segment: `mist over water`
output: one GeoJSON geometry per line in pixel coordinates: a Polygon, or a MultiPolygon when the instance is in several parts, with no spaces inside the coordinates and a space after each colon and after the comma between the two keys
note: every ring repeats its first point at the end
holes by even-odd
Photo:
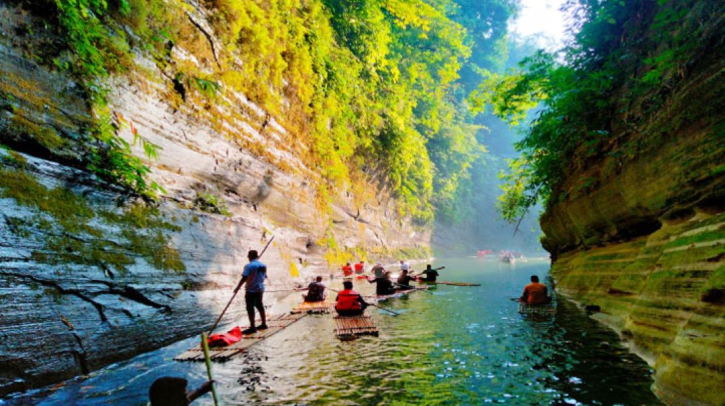
{"type": "MultiPolygon", "coordinates": [[[[447,266],[441,272],[441,280],[482,283],[480,287],[433,286],[430,293],[419,292],[380,304],[402,313],[398,317],[370,308],[381,333],[379,338],[369,337],[342,343],[333,334],[334,323],[330,315],[309,316],[252,348],[248,354],[223,364],[214,363],[214,371],[220,397],[225,404],[475,404],[496,403],[518,405],[576,404],[595,405],[651,405],[659,403],[649,388],[652,383],[650,368],[620,345],[615,334],[587,317],[570,303],[557,298],[557,312],[552,318],[534,319],[518,315],[516,303],[508,299],[519,295],[532,273],[546,277],[549,261],[537,260],[510,265],[491,260],[465,259],[438,260],[434,266],[447,266]]],[[[171,359],[199,341],[196,337],[95,372],[89,379],[72,381],[49,394],[45,391],[9,401],[11,405],[38,402],[42,405],[145,404],[149,386],[157,377],[178,376],[189,379],[191,389],[207,379],[204,363],[179,363],[171,359]]],[[[374,285],[356,281],[356,289],[372,294],[374,285]]],[[[287,298],[275,312],[300,300],[296,294],[287,298]]],[[[211,398],[206,396],[193,404],[211,404],[211,398]]]]}

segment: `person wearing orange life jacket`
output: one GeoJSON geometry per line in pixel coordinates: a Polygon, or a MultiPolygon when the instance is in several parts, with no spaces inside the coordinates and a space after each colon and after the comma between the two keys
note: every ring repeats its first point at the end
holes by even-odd
{"type": "Polygon", "coordinates": [[[519,301],[525,303],[529,305],[542,305],[547,304],[551,302],[551,297],[548,296],[548,290],[546,285],[539,283],[539,279],[537,275],[531,275],[531,283],[525,286],[523,293],[519,301]]]}
{"type": "Polygon", "coordinates": [[[343,284],[344,289],[337,294],[335,309],[339,316],[357,316],[363,314],[368,305],[360,294],[352,289],[353,285],[351,281],[345,281],[343,284]]]}
{"type": "Polygon", "coordinates": [[[353,272],[353,269],[350,263],[348,262],[344,267],[343,265],[342,270],[345,277],[351,276],[353,272]]]}

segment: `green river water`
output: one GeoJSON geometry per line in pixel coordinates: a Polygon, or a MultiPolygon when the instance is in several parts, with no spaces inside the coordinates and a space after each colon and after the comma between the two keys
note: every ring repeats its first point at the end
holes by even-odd
{"type": "MultiPolygon", "coordinates": [[[[439,280],[481,283],[480,287],[433,286],[430,293],[416,292],[407,297],[388,301],[384,305],[402,313],[395,317],[370,307],[381,333],[379,337],[366,337],[343,343],[333,335],[334,323],[330,315],[309,316],[252,348],[247,355],[213,367],[219,395],[225,404],[329,404],[338,405],[371,404],[429,404],[474,405],[492,403],[519,405],[581,404],[586,405],[649,405],[660,404],[650,390],[651,368],[620,345],[616,334],[592,320],[571,303],[557,297],[555,315],[540,320],[518,315],[516,304],[508,299],[518,295],[533,273],[546,278],[549,261],[535,260],[510,265],[491,260],[465,259],[438,260],[434,266],[446,265],[439,280]]],[[[102,404],[144,405],[151,382],[162,376],[179,376],[189,379],[191,388],[197,386],[206,378],[204,363],[181,363],[173,361],[173,357],[199,342],[197,337],[164,348],[100,370],[87,379],[75,379],[55,391],[41,390],[17,398],[5,399],[0,404],[83,405],[102,404]]],[[[372,293],[374,285],[356,281],[356,288],[365,293],[372,293]]],[[[292,306],[300,298],[293,294],[282,303],[292,306]]],[[[210,396],[205,396],[193,404],[211,404],[210,396]]],[[[342,284],[336,280],[331,287],[342,284]]]]}

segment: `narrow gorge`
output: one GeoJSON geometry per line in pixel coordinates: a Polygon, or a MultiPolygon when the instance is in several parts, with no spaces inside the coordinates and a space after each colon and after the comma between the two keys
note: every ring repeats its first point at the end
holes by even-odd
{"type": "MultiPolygon", "coordinates": [[[[445,282],[414,299],[393,302],[382,336],[309,349],[310,359],[339,357],[352,365],[395,365],[363,376],[360,390],[374,388],[375,401],[333,387],[322,393],[308,374],[261,401],[226,385],[228,400],[244,403],[403,403],[616,404],[725,405],[725,4],[720,0],[547,1],[568,16],[567,40],[544,49],[541,36],[525,37],[512,27],[535,5],[528,0],[289,0],[0,0],[0,405],[41,387],[50,393],[76,377],[82,379],[143,354],[154,354],[209,329],[228,301],[247,261],[246,253],[271,243],[263,258],[269,269],[265,303],[274,315],[293,291],[320,275],[336,290],[342,264],[358,260],[386,263],[435,259],[445,282]],[[514,310],[524,282],[535,273],[554,283],[555,299],[543,321],[514,310]],[[606,397],[618,387],[582,365],[632,373],[632,397],[606,397]],[[402,374],[436,388],[406,392],[402,374]],[[314,388],[296,398],[296,382],[314,388]],[[500,250],[501,258],[486,259],[484,253],[500,250]],[[586,359],[592,347],[600,358],[586,359]]],[[[241,298],[223,318],[222,325],[246,320],[241,298]]],[[[128,399],[145,402],[146,386],[128,399]]],[[[322,343],[320,330],[300,335],[322,343]]]]}

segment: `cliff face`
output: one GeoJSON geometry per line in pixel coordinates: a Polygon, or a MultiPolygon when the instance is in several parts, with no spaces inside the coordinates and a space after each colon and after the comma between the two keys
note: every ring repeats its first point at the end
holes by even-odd
{"type": "MultiPolygon", "coordinates": [[[[625,135],[627,105],[620,105],[618,111],[624,112],[613,125],[619,145],[610,153],[571,170],[562,186],[552,196],[552,203],[541,219],[545,235],[544,245],[555,257],[552,273],[560,293],[586,305],[599,305],[602,311],[593,316],[618,330],[624,339],[656,369],[655,390],[666,402],[674,404],[725,404],[725,368],[725,202],[725,116],[721,108],[725,95],[725,47],[719,34],[714,36],[708,53],[689,65],[689,72],[668,97],[662,108],[634,131],[625,135]]],[[[722,17],[712,16],[709,26],[722,28],[722,17]]]]}
{"type": "MultiPolygon", "coordinates": [[[[149,161],[149,179],[164,188],[159,204],[151,206],[79,168],[80,142],[86,138],[92,113],[77,84],[66,74],[36,61],[45,44],[54,41],[33,16],[18,7],[0,3],[0,143],[10,147],[0,150],[0,345],[0,395],[66,379],[208,329],[231,295],[250,248],[260,249],[273,235],[276,239],[262,259],[268,264],[270,285],[275,291],[307,282],[312,275],[328,275],[339,262],[359,257],[380,260],[402,256],[427,256],[430,233],[398,214],[396,202],[387,190],[369,180],[361,181],[355,199],[349,190],[336,190],[329,199],[320,195],[320,177],[301,159],[308,147],[289,134],[279,122],[241,94],[227,91],[213,103],[184,94],[184,87],[140,52],[135,56],[141,68],[128,75],[113,77],[109,86],[109,106],[122,138],[131,143],[138,158],[145,155],[136,134],[161,147],[158,159],[149,161]]],[[[188,8],[189,43],[174,45],[174,61],[195,64],[201,69],[214,61],[214,38],[201,9],[188,8]]],[[[242,318],[242,299],[227,312],[226,322],[242,318]]],[[[275,293],[265,299],[275,313],[275,293]]]]}

